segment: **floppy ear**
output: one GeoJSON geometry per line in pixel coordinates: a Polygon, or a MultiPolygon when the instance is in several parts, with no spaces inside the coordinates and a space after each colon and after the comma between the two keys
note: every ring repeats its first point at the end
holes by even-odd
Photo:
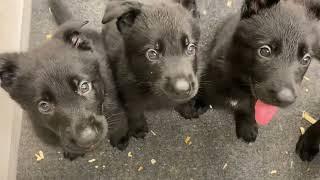
{"type": "Polygon", "coordinates": [[[54,36],[56,38],[61,39],[67,43],[68,44],[70,44],[74,47],[83,50],[91,50],[92,48],[92,43],[89,39],[89,38],[84,35],[81,30],[85,25],[89,23],[89,21],[82,21],[84,22],[76,21],[71,21],[62,25],[54,36]]]}
{"type": "Polygon", "coordinates": [[[116,1],[110,1],[107,6],[102,21],[103,25],[117,18],[117,27],[120,32],[124,32],[128,30],[133,25],[136,18],[141,12],[141,10],[142,4],[138,2],[134,1],[124,0],[120,0],[116,1]]]}
{"type": "Polygon", "coordinates": [[[245,0],[243,3],[241,11],[241,17],[244,18],[248,18],[255,14],[257,14],[260,10],[269,8],[276,4],[280,2],[280,0],[245,0]]]}
{"type": "Polygon", "coordinates": [[[6,53],[4,54],[0,54],[0,86],[6,90],[11,87],[15,80],[17,76],[18,64],[18,54],[16,53],[6,53]]]}
{"type": "Polygon", "coordinates": [[[178,3],[179,3],[188,10],[192,13],[193,17],[198,18],[200,18],[200,14],[198,10],[196,0],[174,0],[178,3]]]}

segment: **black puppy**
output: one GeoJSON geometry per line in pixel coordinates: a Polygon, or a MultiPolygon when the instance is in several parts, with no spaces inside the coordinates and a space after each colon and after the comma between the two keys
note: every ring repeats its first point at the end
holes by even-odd
{"type": "MultiPolygon", "coordinates": [[[[65,157],[72,160],[78,156],[94,149],[100,144],[105,141],[106,134],[108,133],[113,144],[122,147],[121,142],[121,138],[127,134],[126,128],[122,129],[122,123],[126,125],[126,119],[113,118],[112,115],[121,111],[116,108],[117,97],[114,93],[114,89],[112,77],[106,63],[104,51],[99,33],[89,30],[82,27],[89,22],[72,22],[70,21],[61,26],[55,35],[41,46],[33,50],[23,53],[8,53],[0,55],[0,73],[1,87],[8,92],[12,99],[16,101],[29,115],[35,125],[55,134],[58,138],[63,149],[65,157]],[[107,125],[107,120],[111,121],[107,125]]],[[[53,7],[53,13],[57,13],[53,7]]]]}
{"type": "Polygon", "coordinates": [[[200,54],[203,59],[208,61],[208,65],[204,71],[202,81],[204,82],[199,94],[194,100],[176,109],[186,118],[198,117],[202,113],[206,111],[211,104],[214,107],[218,106],[230,107],[234,113],[236,124],[236,131],[237,137],[249,142],[255,141],[258,133],[258,127],[255,118],[255,104],[257,100],[274,106],[285,107],[295,102],[298,92],[298,88],[311,61],[315,56],[310,39],[314,21],[308,17],[304,7],[293,3],[276,0],[245,0],[240,13],[230,16],[217,27],[207,28],[214,30],[206,33],[211,33],[213,38],[209,40],[210,46],[205,47],[201,50],[200,54]]]}
{"type": "MultiPolygon", "coordinates": [[[[299,155],[302,160],[305,161],[310,161],[319,153],[320,139],[320,120],[318,120],[315,124],[308,128],[304,135],[301,135],[298,142],[296,146],[296,151],[299,155]]],[[[307,8],[312,16],[317,19],[320,19],[320,1],[316,0],[303,0],[305,1],[298,0],[294,0],[299,3],[303,3],[307,8]]],[[[320,41],[319,36],[316,36],[312,38],[315,45],[315,49],[316,55],[320,55],[320,41]]],[[[318,24],[316,28],[314,28],[315,33],[318,33],[320,36],[320,22],[318,22],[318,24]]],[[[320,59],[320,57],[317,58],[320,59]]]]}
{"type": "Polygon", "coordinates": [[[129,134],[135,137],[143,138],[148,131],[148,128],[144,112],[151,109],[168,108],[187,101],[194,97],[198,91],[198,76],[200,67],[200,63],[197,59],[197,45],[199,37],[198,14],[195,0],[161,1],[156,0],[136,1],[121,0],[119,1],[110,1],[107,7],[102,21],[105,25],[103,29],[103,33],[105,40],[105,47],[108,55],[118,91],[128,117],[129,127],[129,134]]]}

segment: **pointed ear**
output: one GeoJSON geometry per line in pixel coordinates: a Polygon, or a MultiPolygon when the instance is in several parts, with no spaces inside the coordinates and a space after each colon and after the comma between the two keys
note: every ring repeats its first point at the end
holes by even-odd
{"type": "Polygon", "coordinates": [[[196,18],[200,18],[200,14],[198,10],[196,0],[174,0],[178,3],[179,3],[185,8],[192,13],[193,17],[196,18]]]}
{"type": "Polygon", "coordinates": [[[0,86],[6,90],[13,84],[17,76],[18,64],[18,56],[20,56],[16,53],[7,53],[3,54],[0,54],[0,86]]]}
{"type": "Polygon", "coordinates": [[[120,0],[116,1],[110,1],[107,6],[102,21],[103,25],[115,19],[117,19],[117,27],[120,32],[124,32],[128,30],[133,25],[136,18],[141,12],[141,10],[142,4],[138,2],[126,0],[120,0]]]}
{"type": "Polygon", "coordinates": [[[244,0],[241,11],[241,17],[244,18],[248,18],[255,14],[256,14],[261,10],[269,8],[276,4],[277,4],[281,1],[279,0],[244,0]]]}
{"type": "Polygon", "coordinates": [[[54,36],[56,38],[61,39],[66,43],[71,45],[76,48],[83,50],[91,50],[93,45],[89,38],[85,36],[81,29],[87,24],[90,22],[88,21],[71,21],[62,25],[54,36]]]}

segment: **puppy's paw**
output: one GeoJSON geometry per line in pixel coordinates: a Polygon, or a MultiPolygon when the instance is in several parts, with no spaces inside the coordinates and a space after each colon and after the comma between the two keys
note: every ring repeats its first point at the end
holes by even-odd
{"type": "Polygon", "coordinates": [[[64,152],[63,155],[65,159],[70,159],[68,160],[72,161],[76,159],[81,156],[82,157],[84,157],[85,154],[83,153],[84,154],[79,154],[67,152],[64,152]]]}
{"type": "Polygon", "coordinates": [[[135,137],[135,138],[139,138],[144,139],[147,134],[149,131],[149,129],[147,123],[144,123],[144,124],[140,126],[130,127],[129,131],[129,135],[135,137]]]}
{"type": "Polygon", "coordinates": [[[304,135],[300,136],[299,140],[296,146],[296,153],[300,156],[301,160],[306,161],[311,161],[319,152],[319,144],[313,142],[308,136],[304,135]]]}
{"type": "Polygon", "coordinates": [[[186,119],[199,118],[199,116],[205,113],[209,108],[209,106],[207,106],[195,101],[196,100],[192,100],[189,102],[184,104],[178,105],[175,109],[180,115],[186,119]]]}
{"type": "Polygon", "coordinates": [[[253,142],[256,140],[258,133],[258,129],[257,124],[244,121],[241,121],[236,123],[236,133],[237,137],[242,139],[246,142],[248,143],[253,142]]]}
{"type": "Polygon", "coordinates": [[[110,144],[114,147],[115,147],[121,151],[125,150],[127,147],[129,143],[129,138],[126,134],[126,136],[118,137],[111,137],[110,140],[110,144]]]}
{"type": "Polygon", "coordinates": [[[74,34],[71,38],[71,43],[73,47],[78,48],[84,50],[91,50],[91,48],[90,41],[84,36],[80,34],[74,34]]]}

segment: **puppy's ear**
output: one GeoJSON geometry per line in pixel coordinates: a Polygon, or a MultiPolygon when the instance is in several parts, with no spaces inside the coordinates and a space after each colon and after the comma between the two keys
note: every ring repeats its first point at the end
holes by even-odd
{"type": "Polygon", "coordinates": [[[68,22],[64,24],[60,27],[58,31],[54,36],[56,38],[61,39],[68,44],[69,44],[76,48],[83,50],[91,50],[93,45],[92,46],[92,42],[83,34],[81,29],[87,24],[88,24],[89,21],[80,22],[76,21],[72,21],[74,22],[68,22]]]}
{"type": "Polygon", "coordinates": [[[174,0],[179,3],[188,10],[192,13],[193,17],[198,18],[200,18],[200,14],[198,10],[196,0],[174,0]]]}
{"type": "Polygon", "coordinates": [[[20,56],[16,53],[8,53],[4,54],[0,54],[0,83],[1,87],[7,90],[13,85],[15,80],[16,80],[18,67],[18,56],[20,56]]]}
{"type": "Polygon", "coordinates": [[[117,27],[120,32],[124,32],[133,25],[136,18],[141,12],[141,10],[142,4],[138,2],[126,0],[120,0],[116,1],[110,1],[106,8],[105,13],[102,20],[102,23],[105,24],[117,18],[117,27]]]}
{"type": "Polygon", "coordinates": [[[281,1],[279,0],[245,0],[243,3],[241,11],[241,17],[244,18],[248,18],[255,14],[257,14],[260,10],[269,8],[276,4],[277,4],[281,1]]]}

